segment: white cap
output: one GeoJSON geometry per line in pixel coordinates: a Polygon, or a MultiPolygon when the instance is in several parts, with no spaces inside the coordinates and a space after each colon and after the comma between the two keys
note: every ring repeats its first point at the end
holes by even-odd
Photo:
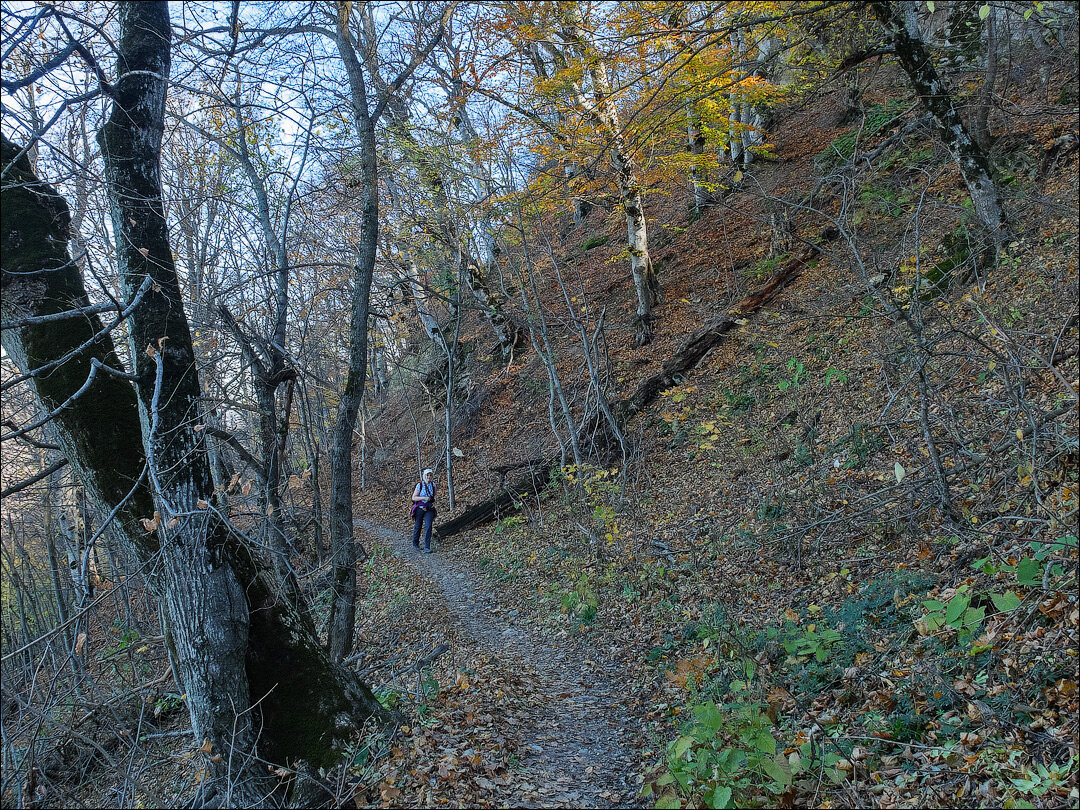
{"type": "Polygon", "coordinates": [[[428,469],[423,470],[423,475],[427,475],[429,473],[434,474],[434,472],[432,469],[428,468],[428,469]]]}

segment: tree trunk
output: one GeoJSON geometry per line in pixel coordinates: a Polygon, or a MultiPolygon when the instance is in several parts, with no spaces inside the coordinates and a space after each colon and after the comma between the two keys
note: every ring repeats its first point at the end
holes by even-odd
{"type": "Polygon", "coordinates": [[[585,62],[593,85],[594,100],[590,105],[581,92],[575,92],[579,109],[589,118],[593,119],[607,139],[610,158],[618,183],[623,210],[626,218],[631,269],[637,301],[635,317],[635,342],[642,347],[652,339],[653,306],[659,301],[660,289],[648,250],[647,226],[643,206],[641,185],[635,162],[627,149],[606,67],[590,41],[585,24],[584,13],[576,2],[560,5],[566,35],[578,52],[579,57],[585,62]]]}
{"type": "Polygon", "coordinates": [[[703,163],[704,159],[706,140],[701,124],[700,115],[695,104],[693,103],[687,108],[687,128],[688,144],[692,162],[690,171],[691,189],[691,210],[694,216],[700,216],[709,202],[710,196],[706,183],[706,174],[703,163]]]}
{"type": "MultiPolygon", "coordinates": [[[[117,105],[103,135],[110,192],[124,197],[114,203],[114,229],[126,275],[148,274],[161,289],[143,288],[158,297],[140,302],[131,329],[137,340],[154,346],[157,359],[137,350],[140,392],[100,366],[121,367],[110,339],[95,315],[48,321],[29,320],[87,306],[81,275],[66,253],[69,220],[65,201],[32,174],[25,159],[7,169],[18,148],[3,138],[2,241],[3,317],[20,325],[3,331],[4,346],[23,373],[54,363],[51,371],[32,377],[35,394],[45,411],[55,413],[56,434],[83,485],[105,515],[116,512],[111,526],[141,566],[146,567],[166,609],[165,630],[177,667],[199,739],[211,739],[213,756],[230,752],[257,723],[261,757],[280,764],[302,759],[316,766],[332,766],[345,739],[371,715],[387,720],[386,712],[353,674],[333,664],[319,646],[309,621],[277,593],[274,578],[211,510],[200,508],[199,497],[210,500],[212,490],[204,447],[174,420],[194,426],[199,394],[190,343],[183,345],[187,327],[168,248],[158,183],[158,153],[168,61],[169,22],[165,3],[122,5],[117,105]],[[155,532],[144,531],[138,520],[152,517],[155,508],[176,518],[161,517],[155,532]],[[154,494],[143,473],[150,450],[159,490],[154,494]],[[222,705],[246,692],[242,703],[222,705]],[[213,636],[224,635],[224,650],[213,636]]],[[[230,800],[255,802],[263,797],[246,788],[230,800]]],[[[228,764],[206,761],[212,777],[228,764]]]]}
{"type": "Polygon", "coordinates": [[[249,616],[242,585],[222,552],[229,530],[207,506],[215,495],[203,433],[193,429],[201,419],[200,388],[193,348],[171,252],[160,187],[160,147],[163,134],[166,84],[170,68],[171,31],[166,3],[134,3],[121,6],[116,90],[111,116],[99,132],[120,276],[127,296],[132,297],[148,275],[154,282],[130,318],[131,354],[135,367],[140,418],[155,509],[154,523],[163,562],[165,611],[169,619],[168,635],[178,678],[185,688],[197,741],[209,741],[217,761],[206,761],[211,774],[226,789],[227,774],[244,773],[236,786],[238,801],[258,801],[259,787],[254,773],[242,765],[255,749],[256,733],[251,714],[236,711],[250,704],[248,679],[244,666],[248,637],[249,616]]]}
{"type": "Polygon", "coordinates": [[[353,116],[360,144],[361,193],[360,216],[360,237],[354,269],[349,336],[349,359],[346,380],[334,426],[330,461],[331,477],[329,512],[334,594],[330,612],[329,651],[333,660],[341,661],[352,651],[354,640],[356,585],[356,565],[363,550],[354,539],[352,500],[352,441],[366,380],[369,301],[378,241],[378,170],[374,124],[369,115],[366,82],[349,31],[349,5],[339,1],[337,12],[336,44],[348,76],[353,116]]]}
{"type": "Polygon", "coordinates": [[[999,34],[996,8],[990,4],[988,16],[984,22],[986,57],[983,81],[973,123],[974,136],[979,146],[984,152],[988,152],[992,144],[992,139],[988,123],[989,113],[992,106],[997,75],[999,34]]]}
{"type": "Polygon", "coordinates": [[[899,3],[879,1],[870,5],[891,38],[896,53],[916,92],[930,114],[938,134],[957,162],[973,203],[977,218],[997,251],[1006,238],[1006,230],[999,194],[992,177],[988,156],[968,132],[944,81],[938,73],[919,31],[910,18],[915,7],[908,2],[899,3]]]}

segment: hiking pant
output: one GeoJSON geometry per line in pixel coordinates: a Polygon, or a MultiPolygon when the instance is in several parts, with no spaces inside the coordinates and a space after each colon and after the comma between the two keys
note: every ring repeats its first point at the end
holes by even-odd
{"type": "Polygon", "coordinates": [[[418,510],[414,518],[414,527],[412,541],[414,547],[419,547],[419,540],[422,526],[425,532],[424,542],[426,550],[431,548],[431,538],[433,522],[435,515],[435,510],[431,509],[424,509],[418,510]]]}

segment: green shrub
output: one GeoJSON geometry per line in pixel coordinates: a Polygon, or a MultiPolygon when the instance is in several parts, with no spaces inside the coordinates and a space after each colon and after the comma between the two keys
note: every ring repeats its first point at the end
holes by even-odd
{"type": "Polygon", "coordinates": [[[854,129],[839,136],[830,143],[828,147],[815,157],[815,165],[821,170],[827,170],[847,162],[853,156],[858,138],[865,139],[894,125],[908,106],[908,102],[898,99],[893,99],[882,105],[874,105],[866,110],[864,127],[854,129]]]}

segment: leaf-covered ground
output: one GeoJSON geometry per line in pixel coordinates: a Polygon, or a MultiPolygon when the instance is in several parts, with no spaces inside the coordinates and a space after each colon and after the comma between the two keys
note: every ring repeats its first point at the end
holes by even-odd
{"type": "MultiPolygon", "coordinates": [[[[421,661],[425,644],[446,650],[419,673],[397,661],[369,672],[385,680],[380,693],[390,704],[407,695],[421,702],[415,716],[365,775],[357,801],[381,801],[397,806],[424,806],[433,802],[470,806],[624,806],[636,803],[637,784],[627,778],[640,748],[629,705],[625,671],[609,658],[610,651],[595,650],[573,638],[547,638],[533,630],[534,619],[501,602],[461,555],[445,552],[435,557],[412,550],[405,532],[362,521],[361,526],[377,545],[373,575],[405,580],[412,597],[388,604],[397,628],[425,627],[425,634],[398,633],[393,641],[421,661]]],[[[370,620],[383,619],[377,595],[369,599],[370,620]]]]}
{"type": "MultiPolygon", "coordinates": [[[[835,126],[828,99],[782,118],[775,140],[780,163],[764,163],[698,221],[688,219],[680,193],[649,199],[666,297],[654,343],[644,352],[630,345],[628,281],[616,267],[617,239],[583,248],[598,233],[618,234],[619,223],[599,210],[582,229],[564,234],[563,256],[594,316],[606,307],[614,398],[627,395],[696,327],[768,277],[778,262],[766,235],[776,196],[799,201],[816,188],[820,215],[797,220],[793,240],[817,234],[823,217],[844,217],[847,237],[629,426],[636,457],[624,476],[591,466],[563,469],[547,493],[494,525],[451,538],[431,557],[401,561],[377,532],[364,579],[368,594],[362,645],[371,659],[420,660],[442,641],[452,645],[423,678],[387,687],[414,721],[394,750],[356,769],[359,804],[577,804],[871,806],[1075,806],[1078,796],[1077,409],[1077,152],[1044,171],[1054,143],[1077,129],[1071,113],[1017,93],[1030,115],[1017,117],[994,149],[1018,224],[996,267],[949,277],[963,232],[966,196],[952,161],[924,132],[904,139],[872,168],[820,186],[822,153],[852,128],[835,126]],[[608,719],[628,733],[595,745],[608,719]],[[557,649],[572,662],[558,679],[557,649]],[[560,764],[545,772],[544,752],[560,764]]],[[[468,383],[481,407],[454,442],[465,454],[454,463],[459,506],[485,499],[499,479],[491,468],[551,452],[543,368],[530,354],[508,366],[472,369],[468,383]]],[[[391,401],[372,421],[378,460],[360,510],[379,525],[400,524],[416,455],[402,402],[391,401]]],[[[560,369],[571,379],[578,363],[570,342],[560,348],[560,369]]],[[[868,104],[887,105],[893,92],[885,79],[868,92],[868,104]]],[[[440,454],[430,435],[423,452],[440,454]]]]}

